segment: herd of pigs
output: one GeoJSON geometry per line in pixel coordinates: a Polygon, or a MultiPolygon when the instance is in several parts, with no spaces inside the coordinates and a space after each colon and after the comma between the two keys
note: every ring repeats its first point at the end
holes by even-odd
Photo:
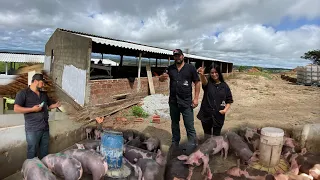
{"type": "MultiPolygon", "coordinates": [[[[259,160],[259,156],[260,130],[246,127],[236,132],[232,131],[227,131],[224,135],[211,137],[203,141],[197,145],[189,143],[183,143],[178,146],[172,145],[166,154],[161,150],[160,141],[157,137],[147,136],[142,133],[135,130],[128,130],[122,131],[124,140],[123,153],[124,162],[132,167],[132,173],[127,179],[132,180],[136,179],[141,180],[189,180],[193,179],[234,180],[248,179],[265,180],[301,180],[320,179],[320,154],[314,154],[306,152],[305,148],[301,149],[294,139],[285,136],[281,156],[289,163],[290,167],[288,172],[279,171],[274,174],[251,168],[249,165],[259,160]],[[231,167],[223,173],[212,173],[209,162],[219,157],[213,156],[221,151],[221,158],[226,159],[229,151],[237,157],[237,166],[231,167]],[[201,177],[193,177],[195,168],[202,168],[201,177]]],[[[38,158],[28,159],[23,163],[22,172],[24,179],[33,180],[53,180],[57,177],[68,180],[80,180],[84,173],[91,175],[93,180],[98,180],[103,179],[109,169],[104,157],[100,154],[101,136],[103,130],[95,128],[86,127],[87,139],[84,143],[76,143],[75,148],[64,151],[60,153],[50,154],[40,160],[38,158]]]]}

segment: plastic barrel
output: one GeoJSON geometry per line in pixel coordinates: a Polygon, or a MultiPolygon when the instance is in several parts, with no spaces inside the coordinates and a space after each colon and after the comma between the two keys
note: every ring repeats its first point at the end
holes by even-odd
{"type": "Polygon", "coordinates": [[[101,136],[101,153],[105,158],[106,163],[107,162],[109,170],[110,169],[118,169],[122,167],[123,153],[123,145],[124,141],[122,132],[110,131],[104,131],[101,136]]]}
{"type": "Polygon", "coordinates": [[[282,129],[271,127],[266,127],[261,129],[260,146],[259,145],[260,154],[259,156],[260,162],[263,166],[268,167],[273,167],[277,165],[279,163],[283,144],[283,140],[284,132],[282,129]]]}

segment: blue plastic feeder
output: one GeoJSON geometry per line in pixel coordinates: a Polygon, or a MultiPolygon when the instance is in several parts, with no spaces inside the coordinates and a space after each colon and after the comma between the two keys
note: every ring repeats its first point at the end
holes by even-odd
{"type": "Polygon", "coordinates": [[[106,156],[106,160],[109,169],[119,169],[122,167],[123,159],[123,147],[124,141],[122,132],[110,131],[104,131],[101,136],[101,153],[105,158],[106,156]]]}

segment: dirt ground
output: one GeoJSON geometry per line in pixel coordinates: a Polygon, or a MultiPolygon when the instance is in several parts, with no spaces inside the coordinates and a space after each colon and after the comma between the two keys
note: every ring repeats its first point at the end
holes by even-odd
{"type": "MultiPolygon", "coordinates": [[[[234,98],[234,102],[227,114],[223,131],[241,126],[249,125],[259,127],[271,126],[289,129],[295,126],[302,125],[308,123],[320,123],[320,87],[303,86],[290,83],[281,79],[279,74],[266,74],[268,75],[254,74],[238,73],[228,77],[226,81],[230,87],[234,98]]],[[[162,143],[162,149],[166,151],[171,144],[171,129],[170,120],[162,119],[160,124],[156,124],[150,123],[151,117],[146,119],[141,123],[135,123],[131,121],[131,117],[127,117],[129,123],[123,123],[116,121],[116,117],[126,116],[130,110],[129,108],[114,115],[104,122],[104,126],[116,129],[135,129],[148,134],[152,136],[156,136],[160,138],[162,143]]],[[[223,172],[226,167],[230,167],[236,164],[235,158],[231,156],[227,162],[218,157],[214,162],[209,162],[214,167],[214,172],[223,172]]],[[[200,121],[195,116],[195,125],[198,137],[203,138],[203,132],[200,121]]],[[[182,141],[186,139],[186,132],[181,119],[181,127],[182,141]]],[[[201,90],[198,109],[196,107],[194,115],[196,116],[199,110],[200,104],[202,99],[203,91],[201,90]]]]}

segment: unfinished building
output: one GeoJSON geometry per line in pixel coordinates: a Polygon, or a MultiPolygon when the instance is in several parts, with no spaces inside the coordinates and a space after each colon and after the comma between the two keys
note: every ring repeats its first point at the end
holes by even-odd
{"type": "MultiPolygon", "coordinates": [[[[72,97],[80,106],[95,106],[104,105],[114,101],[119,94],[123,94],[135,96],[144,96],[148,95],[149,90],[147,74],[147,66],[151,67],[151,74],[153,74],[153,84],[156,93],[160,93],[168,90],[168,82],[158,82],[157,75],[161,74],[168,65],[173,62],[172,50],[155,47],[114,39],[78,32],[58,28],[52,35],[46,44],[45,49],[45,60],[44,69],[49,72],[53,82],[72,97]],[[120,57],[119,63],[106,65],[102,63],[104,54],[119,55],[120,57]],[[92,60],[92,53],[97,53],[102,54],[101,62],[95,65],[92,60]],[[135,64],[125,63],[124,56],[139,57],[135,64]],[[141,63],[141,58],[151,58],[155,59],[155,63],[141,63]]],[[[194,55],[190,54],[185,54],[185,62],[194,64],[196,68],[203,65],[208,66],[214,63],[219,64],[223,73],[232,72],[232,63],[194,55]]]]}

